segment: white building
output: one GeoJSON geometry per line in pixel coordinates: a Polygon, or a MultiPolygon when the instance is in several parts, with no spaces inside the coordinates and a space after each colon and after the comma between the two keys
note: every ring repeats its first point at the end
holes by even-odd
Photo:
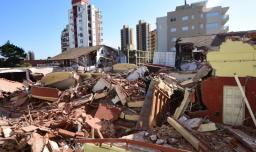
{"type": "Polygon", "coordinates": [[[94,5],[90,5],[88,4],[88,0],[72,0],[72,7],[73,8],[68,11],[69,23],[69,48],[75,48],[80,47],[93,46],[100,45],[103,40],[103,39],[100,38],[104,35],[101,33],[102,27],[101,28],[102,21],[99,20],[103,17],[99,14],[102,12],[98,9],[96,9],[94,5]]]}

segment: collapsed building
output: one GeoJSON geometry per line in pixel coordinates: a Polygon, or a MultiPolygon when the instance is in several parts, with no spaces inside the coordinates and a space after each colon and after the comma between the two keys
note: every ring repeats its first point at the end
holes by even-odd
{"type": "MultiPolygon", "coordinates": [[[[183,38],[179,39],[176,46],[181,49],[177,53],[177,68],[185,64],[182,71],[166,66],[151,64],[144,66],[138,66],[131,64],[116,64],[119,57],[106,46],[101,46],[90,48],[79,48],[66,54],[60,54],[52,59],[61,63],[66,67],[57,67],[50,69],[23,69],[26,74],[22,76],[23,82],[18,82],[10,75],[0,79],[0,111],[1,117],[0,150],[7,151],[89,151],[93,148],[95,152],[104,149],[119,151],[129,150],[134,151],[239,151],[256,151],[255,110],[255,66],[254,60],[256,36],[254,31],[183,38]],[[93,66],[89,52],[94,52],[99,55],[96,59],[104,58],[103,62],[98,60],[93,66]],[[158,71],[146,77],[143,76],[148,69],[147,66],[158,71]],[[151,80],[147,94],[145,88],[145,81],[149,77],[151,80]],[[76,63],[78,67],[71,68],[72,63],[76,63]],[[105,55],[103,50],[109,50],[105,55]]],[[[13,69],[6,69],[1,73],[11,73],[13,69]]]]}

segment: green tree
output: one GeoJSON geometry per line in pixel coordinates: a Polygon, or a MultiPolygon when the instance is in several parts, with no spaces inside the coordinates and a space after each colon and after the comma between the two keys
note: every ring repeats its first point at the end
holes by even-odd
{"type": "Polygon", "coordinates": [[[20,66],[23,67],[32,67],[32,64],[28,63],[24,63],[20,66]]]}
{"type": "Polygon", "coordinates": [[[24,60],[26,56],[25,51],[21,48],[10,43],[9,39],[4,45],[0,46],[0,67],[13,67],[18,64],[20,64],[20,61],[24,60]]]}
{"type": "Polygon", "coordinates": [[[52,58],[50,57],[50,55],[47,59],[47,60],[52,58]]]}

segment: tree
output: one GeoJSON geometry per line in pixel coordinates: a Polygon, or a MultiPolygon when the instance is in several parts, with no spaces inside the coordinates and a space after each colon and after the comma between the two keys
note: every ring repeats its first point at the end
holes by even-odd
{"type": "Polygon", "coordinates": [[[23,67],[32,67],[32,64],[28,63],[24,63],[20,66],[23,67]]]}
{"type": "Polygon", "coordinates": [[[21,48],[10,43],[9,39],[4,45],[0,46],[0,67],[13,67],[18,64],[20,64],[20,61],[24,60],[26,56],[25,51],[21,48]]]}
{"type": "Polygon", "coordinates": [[[50,57],[50,55],[47,59],[47,60],[52,58],[50,57]]]}

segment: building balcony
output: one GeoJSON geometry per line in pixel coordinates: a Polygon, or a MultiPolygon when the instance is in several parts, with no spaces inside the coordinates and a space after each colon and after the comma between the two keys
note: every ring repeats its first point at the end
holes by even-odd
{"type": "Polygon", "coordinates": [[[101,30],[103,30],[103,27],[98,28],[101,30]]]}
{"type": "Polygon", "coordinates": [[[228,14],[226,15],[222,15],[222,25],[225,25],[226,23],[229,19],[229,15],[228,14]]]}
{"type": "Polygon", "coordinates": [[[229,9],[229,7],[225,7],[223,8],[222,9],[222,15],[225,15],[226,13],[229,9]]]}
{"type": "Polygon", "coordinates": [[[102,20],[101,22],[100,20],[99,24],[103,24],[102,20]]]}
{"type": "Polygon", "coordinates": [[[100,33],[100,36],[103,36],[103,33],[100,33]]]}
{"type": "Polygon", "coordinates": [[[102,15],[99,15],[99,18],[102,18],[102,15]]]}
{"type": "Polygon", "coordinates": [[[229,30],[229,26],[222,26],[221,32],[223,33],[227,33],[229,30]]]}
{"type": "Polygon", "coordinates": [[[100,42],[103,42],[103,39],[101,39],[100,42]]]}

